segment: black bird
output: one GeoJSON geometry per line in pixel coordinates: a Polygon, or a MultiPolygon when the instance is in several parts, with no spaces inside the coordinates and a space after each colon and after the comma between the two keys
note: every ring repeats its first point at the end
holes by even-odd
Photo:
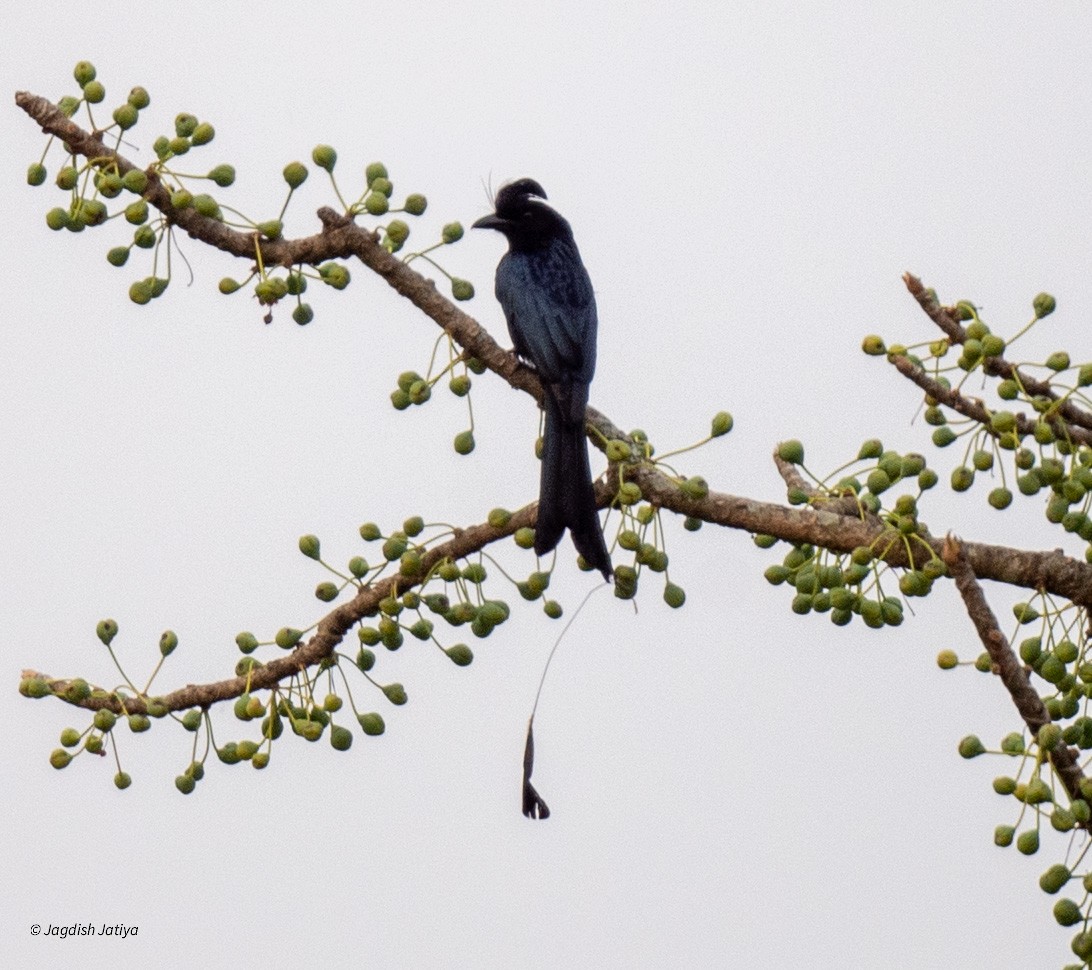
{"type": "Polygon", "coordinates": [[[547,194],[535,180],[523,178],[502,186],[494,199],[495,212],[476,221],[473,227],[495,229],[506,237],[510,248],[498,264],[494,290],[503,310],[516,353],[535,368],[544,385],[545,422],[535,549],[540,556],[554,549],[568,527],[577,551],[609,581],[613,569],[599,523],[585,435],[585,413],[596,360],[597,313],[593,289],[567,221],[544,201],[547,194]]]}

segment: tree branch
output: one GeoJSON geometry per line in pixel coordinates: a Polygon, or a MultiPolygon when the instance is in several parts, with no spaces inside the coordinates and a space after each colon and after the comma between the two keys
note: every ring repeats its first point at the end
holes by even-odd
{"type": "MultiPolygon", "coordinates": [[[[190,208],[175,210],[169,192],[152,165],[144,197],[173,225],[185,230],[191,237],[240,258],[254,260],[259,247],[264,265],[318,264],[331,259],[356,257],[449,334],[463,348],[514,387],[542,402],[543,389],[536,373],[503,348],[472,318],[439,293],[434,284],[380,246],[377,235],[329,208],[320,209],[321,232],[295,240],[265,240],[255,233],[237,231],[190,208]]],[[[701,499],[687,495],[676,480],[650,462],[634,458],[617,465],[596,490],[600,506],[609,503],[615,495],[613,472],[640,486],[644,499],[653,505],[712,523],[842,552],[873,545],[891,529],[877,517],[862,514],[853,499],[813,496],[814,507],[789,507],[711,491],[701,499]]],[[[290,653],[255,669],[250,676],[182,688],[161,699],[171,711],[207,705],[239,696],[245,690],[269,687],[331,656],[352,625],[376,610],[382,598],[417,585],[419,581],[394,576],[372,583],[321,620],[313,637],[290,653]]],[[[962,547],[966,561],[977,577],[1056,594],[1083,605],[1092,605],[1092,567],[1057,552],[1034,552],[970,542],[962,547]]],[[[47,132],[63,140],[70,150],[100,164],[111,164],[123,175],[137,166],[103,143],[100,132],[85,132],[46,99],[20,91],[15,102],[47,132]]],[[[484,524],[469,527],[424,555],[422,575],[444,558],[463,558],[535,521],[537,508],[533,503],[516,513],[503,529],[484,524]]],[[[905,283],[924,309],[954,342],[966,338],[960,323],[908,273],[905,283]]],[[[604,415],[589,406],[587,413],[590,439],[598,448],[611,439],[630,439],[604,415]]],[[[913,568],[902,542],[892,542],[882,557],[891,566],[913,568]]],[[[83,707],[121,709],[117,697],[96,695],[76,703],[83,707]]],[[[944,544],[924,533],[921,537],[940,557],[944,544]]],[[[143,701],[126,701],[128,712],[142,713],[143,701]]],[[[52,680],[53,691],[61,693],[69,682],[52,680]]]]}
{"type": "MultiPolygon", "coordinates": [[[[1003,357],[987,357],[983,362],[983,369],[986,374],[1016,381],[1030,396],[1048,399],[1058,405],[1051,410],[1062,418],[1070,425],[1070,435],[1083,443],[1092,442],[1092,436],[1082,432],[1092,432],[1092,413],[1076,405],[1069,398],[1061,399],[1050,383],[1028,375],[1003,357]]],[[[953,308],[941,306],[932,291],[924,287],[920,279],[907,272],[902,278],[908,290],[931,320],[942,330],[952,343],[963,344],[968,337],[953,308]]],[[[900,372],[910,376],[900,367],[900,372]]]]}
{"type": "MultiPolygon", "coordinates": [[[[998,625],[996,618],[989,606],[965,547],[959,540],[950,535],[943,542],[943,558],[963,599],[967,611],[999,677],[1009,693],[1014,705],[1033,735],[1038,735],[1039,729],[1052,721],[1042,700],[1030,684],[1027,672],[998,625]]],[[[1059,739],[1048,754],[1071,799],[1081,799],[1080,783],[1084,776],[1078,761],[1079,753],[1059,739]]]]}

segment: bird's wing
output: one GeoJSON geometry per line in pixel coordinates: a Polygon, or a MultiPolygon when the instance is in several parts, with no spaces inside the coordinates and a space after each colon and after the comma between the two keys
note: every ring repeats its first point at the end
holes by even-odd
{"type": "Polygon", "coordinates": [[[597,317],[593,289],[577,252],[555,251],[552,246],[531,254],[509,254],[498,268],[496,283],[496,295],[505,313],[510,333],[517,352],[534,365],[544,379],[551,383],[590,383],[595,367],[597,317]]]}

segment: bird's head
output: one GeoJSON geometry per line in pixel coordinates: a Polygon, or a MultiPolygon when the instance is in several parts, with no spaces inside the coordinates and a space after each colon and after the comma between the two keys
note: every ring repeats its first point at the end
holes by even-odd
{"type": "Polygon", "coordinates": [[[507,237],[512,248],[519,249],[533,248],[546,242],[557,233],[568,229],[567,223],[557,212],[543,202],[547,197],[545,191],[537,181],[529,178],[521,178],[500,187],[494,201],[495,212],[476,221],[472,227],[494,229],[507,237]]]}

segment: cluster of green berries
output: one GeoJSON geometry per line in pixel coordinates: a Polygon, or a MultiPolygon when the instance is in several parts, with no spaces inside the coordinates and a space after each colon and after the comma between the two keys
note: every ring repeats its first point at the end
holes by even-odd
{"type": "MultiPolygon", "coordinates": [[[[898,582],[900,592],[904,597],[927,596],[936,580],[948,573],[945,565],[919,537],[924,527],[920,521],[918,503],[921,493],[937,485],[938,477],[920,454],[885,450],[880,439],[869,439],[861,445],[856,460],[865,464],[857,473],[845,475],[832,485],[821,485],[818,491],[826,497],[852,496],[863,511],[878,516],[887,528],[876,545],[858,547],[847,555],[835,555],[808,545],[794,546],[779,565],[769,566],[764,575],[773,584],[789,583],[797,589],[792,606],[798,614],[829,612],[835,625],[846,625],[858,614],[870,628],[901,624],[904,612],[900,598],[883,594],[879,583],[886,549],[897,543],[904,544],[912,558],[922,563],[901,571],[898,582]],[[899,483],[916,485],[917,494],[906,492],[893,499],[882,497],[899,483]],[[869,578],[874,577],[875,596],[865,595],[869,578]]],[[[792,440],[779,444],[778,455],[784,461],[803,467],[804,449],[800,441],[792,440]]],[[[799,487],[791,487],[788,496],[790,504],[807,504],[813,495],[799,487]]],[[[761,548],[769,548],[778,541],[772,536],[758,535],[754,539],[761,548]]]]}
{"type": "MultiPolygon", "coordinates": [[[[901,625],[903,618],[903,605],[899,597],[883,594],[878,582],[873,583],[875,593],[870,596],[867,582],[879,569],[874,551],[865,545],[855,549],[847,556],[839,556],[806,544],[793,545],[780,564],[769,566],[763,575],[773,585],[788,584],[796,589],[791,609],[800,616],[810,613],[829,613],[832,623],[841,626],[849,624],[856,615],[870,628],[901,625]]],[[[761,548],[768,548],[777,541],[773,536],[755,535],[755,542],[761,548]]],[[[927,588],[920,591],[905,595],[925,595],[927,588]]]]}
{"type": "MultiPolygon", "coordinates": [[[[1085,407],[1090,403],[1080,389],[1092,386],[1092,363],[1072,366],[1069,353],[1056,350],[1041,363],[1052,381],[1067,371],[1073,371],[1071,384],[1059,385],[1060,394],[1033,393],[1022,385],[1018,375],[1002,378],[995,387],[1003,406],[990,411],[986,423],[961,418],[966,429],[957,433],[940,401],[929,394],[925,398],[924,421],[933,427],[932,443],[941,449],[970,434],[963,462],[952,470],[949,484],[956,493],[969,490],[981,473],[992,475],[1000,467],[1001,481],[988,492],[988,503],[1000,511],[1011,505],[1015,493],[1006,481],[1004,465],[1012,464],[1014,489],[1027,497],[1047,492],[1046,518],[1089,543],[1084,555],[1092,563],[1092,497],[1092,448],[1074,443],[1058,410],[1070,398],[1079,400],[1085,407]],[[1019,401],[1035,413],[1030,417],[1005,407],[1004,402],[1019,401]],[[1006,452],[1012,460],[1002,461],[1006,452]]],[[[1004,353],[1007,342],[991,332],[972,303],[963,300],[955,308],[961,320],[967,323],[965,339],[955,368],[967,373],[1004,353]]],[[[923,362],[902,346],[886,347],[880,337],[866,337],[866,352],[905,355],[920,366],[923,362]]],[[[1033,323],[1051,314],[1057,305],[1052,295],[1042,292],[1033,299],[1033,323]]],[[[947,337],[929,344],[930,356],[938,362],[952,349],[947,337]]],[[[947,389],[952,380],[940,373],[936,380],[947,389]]]]}
{"type": "MultiPolygon", "coordinates": [[[[1043,614],[1030,603],[1021,602],[1014,605],[1013,610],[1018,626],[1029,625],[1042,621],[1034,635],[1020,637],[1016,650],[1028,670],[1053,689],[1053,693],[1043,699],[1048,713],[1053,721],[1062,721],[1076,717],[1092,697],[1092,667],[1082,635],[1073,633],[1074,620],[1065,621],[1064,614],[1056,610],[1043,614]],[[1055,634],[1055,623],[1060,624],[1060,632],[1055,634]]],[[[1080,718],[1065,729],[1065,741],[1083,749],[1092,747],[1092,720],[1080,718]]],[[[943,650],[936,656],[940,669],[953,669],[961,663],[953,650],[943,650]]],[[[992,666],[988,653],[981,653],[972,663],[978,671],[991,672],[992,666]]],[[[1082,611],[1081,621],[1087,622],[1082,611]]]]}
{"type": "MultiPolygon", "coordinates": [[[[54,768],[64,769],[83,751],[98,755],[102,755],[106,738],[122,720],[132,734],[143,733],[151,728],[152,719],[162,719],[170,713],[163,698],[142,694],[137,699],[144,712],[127,711],[126,707],[135,707],[134,698],[92,687],[83,679],[68,681],[59,690],[40,677],[25,677],[20,684],[20,693],[31,698],[56,696],[76,706],[99,705],[94,711],[90,724],[82,731],[70,727],[63,730],[60,736],[61,747],[52,751],[49,761],[54,768]],[[116,713],[114,708],[120,708],[121,713],[116,713]]],[[[104,619],[96,625],[96,635],[108,649],[118,632],[118,623],[112,619],[104,619]]],[[[178,646],[178,637],[174,631],[168,630],[161,635],[159,646],[161,659],[168,657],[178,646]]],[[[114,779],[119,790],[129,787],[132,779],[126,772],[119,770],[114,779]]]]}
{"type": "MultiPolygon", "coordinates": [[[[1014,732],[1002,738],[997,755],[1022,758],[1034,766],[1031,776],[1026,782],[1010,775],[998,775],[991,783],[996,794],[1013,797],[1022,805],[1021,816],[1030,807],[1035,813],[1035,825],[1017,833],[1017,825],[1001,824],[994,829],[994,843],[1000,847],[1014,846],[1024,855],[1036,855],[1041,845],[1039,819],[1049,817],[1051,828],[1058,832],[1069,833],[1092,822],[1092,779],[1082,779],[1078,797],[1067,799],[1068,806],[1059,802],[1057,793],[1043,776],[1044,766],[1049,764],[1049,752],[1061,743],[1085,750],[1092,746],[1092,718],[1081,716],[1064,729],[1052,722],[1042,726],[1030,744],[1038,751],[1032,756],[1022,733],[1014,732]]],[[[1040,875],[1039,886],[1045,893],[1055,895],[1072,883],[1078,884],[1083,891],[1083,898],[1079,901],[1063,896],[1053,907],[1054,918],[1062,926],[1084,925],[1092,915],[1092,872],[1077,873],[1074,866],[1055,862],[1040,875]]],[[[967,760],[989,752],[978,736],[970,735],[959,741],[958,752],[967,760]]],[[[1072,940],[1073,953],[1085,960],[1092,958],[1092,935],[1084,928],[1072,940]]],[[[1076,862],[1084,858],[1082,852],[1076,862]]]]}
{"type": "MultiPolygon", "coordinates": [[[[901,454],[892,450],[885,450],[880,439],[868,439],[860,447],[856,461],[864,463],[864,467],[855,473],[845,475],[832,485],[822,485],[819,492],[826,497],[854,495],[863,510],[874,515],[884,514],[885,521],[903,535],[910,535],[917,531],[917,501],[921,493],[935,486],[939,480],[936,471],[927,467],[925,457],[916,453],[901,454]],[[908,493],[901,495],[884,512],[886,500],[880,497],[899,483],[916,485],[918,496],[908,493]]],[[[792,464],[804,466],[804,446],[797,440],[789,440],[778,445],[779,458],[792,464]]],[[[788,491],[789,504],[806,504],[813,498],[805,490],[793,487],[788,491]]]]}
{"type": "MultiPolygon", "coordinates": [[[[403,372],[397,377],[396,387],[390,394],[391,405],[397,410],[404,411],[412,405],[421,406],[431,399],[432,389],[446,374],[450,375],[447,386],[452,395],[461,398],[467,397],[472,387],[471,373],[477,375],[484,373],[486,368],[483,362],[475,358],[466,359],[463,373],[455,371],[459,358],[453,354],[452,363],[436,376],[423,376],[412,370],[403,372]]],[[[461,455],[469,455],[474,449],[476,444],[472,427],[458,433],[453,442],[454,451],[461,455]]]]}

